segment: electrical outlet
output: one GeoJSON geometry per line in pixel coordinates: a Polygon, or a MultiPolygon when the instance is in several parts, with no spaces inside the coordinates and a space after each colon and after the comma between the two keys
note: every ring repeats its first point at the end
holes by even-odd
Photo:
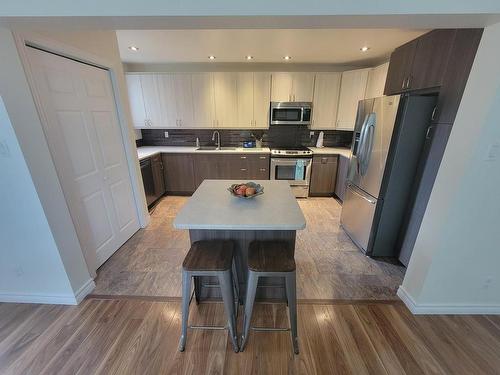
{"type": "Polygon", "coordinates": [[[309,135],[311,139],[312,137],[313,139],[315,132],[314,131],[310,131],[309,135]]]}
{"type": "Polygon", "coordinates": [[[169,138],[169,134],[167,130],[165,133],[164,131],[164,136],[165,138],[169,138]]]}

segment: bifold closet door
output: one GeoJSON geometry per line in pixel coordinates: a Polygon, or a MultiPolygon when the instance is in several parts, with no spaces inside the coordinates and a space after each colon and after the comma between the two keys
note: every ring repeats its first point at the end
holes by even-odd
{"type": "Polygon", "coordinates": [[[109,71],[33,48],[28,48],[29,60],[32,69],[39,110],[48,144],[70,212],[89,270],[93,273],[105,261],[128,239],[139,229],[139,225],[131,181],[127,165],[123,140],[119,125],[109,71]]]}

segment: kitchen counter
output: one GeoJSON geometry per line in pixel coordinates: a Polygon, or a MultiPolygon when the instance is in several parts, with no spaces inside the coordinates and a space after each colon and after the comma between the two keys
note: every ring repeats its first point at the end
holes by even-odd
{"type": "Polygon", "coordinates": [[[336,154],[341,155],[345,157],[350,158],[350,152],[351,154],[350,148],[336,147],[325,147],[321,148],[315,147],[307,147],[316,155],[327,155],[327,154],[331,155],[336,154]]]}
{"type": "Polygon", "coordinates": [[[243,199],[232,196],[227,190],[230,185],[242,181],[222,180],[205,180],[179,212],[174,221],[174,227],[178,229],[232,230],[295,230],[304,229],[306,224],[305,219],[287,181],[269,180],[261,180],[255,181],[264,187],[264,194],[252,199],[243,199]]]}
{"type": "Polygon", "coordinates": [[[230,150],[225,149],[221,150],[195,150],[198,148],[196,147],[176,146],[145,146],[137,148],[138,156],[139,160],[150,157],[156,154],[161,153],[190,153],[201,154],[205,153],[212,154],[240,154],[245,153],[266,154],[270,154],[270,148],[266,147],[260,148],[248,148],[238,147],[234,149],[230,150]]]}
{"type": "MultiPolygon", "coordinates": [[[[306,224],[305,218],[297,202],[287,181],[265,180],[257,180],[264,188],[264,194],[251,199],[244,199],[232,196],[226,189],[236,181],[230,180],[204,180],[195,192],[181,209],[174,220],[173,227],[180,229],[188,229],[191,244],[197,241],[219,238],[233,241],[236,273],[239,281],[241,297],[244,300],[247,287],[246,283],[248,278],[248,245],[253,241],[263,241],[278,240],[286,244],[291,249],[295,249],[296,239],[296,231],[305,228],[306,224]]],[[[258,288],[256,298],[273,301],[286,298],[284,279],[280,277],[269,277],[269,286],[265,288],[258,288]]],[[[212,281],[203,275],[200,279],[200,290],[198,295],[201,300],[208,299],[220,298],[220,288],[203,287],[212,281]]]]}

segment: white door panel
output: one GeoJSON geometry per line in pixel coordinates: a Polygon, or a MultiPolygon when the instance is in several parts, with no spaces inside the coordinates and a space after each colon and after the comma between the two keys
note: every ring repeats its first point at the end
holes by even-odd
{"type": "Polygon", "coordinates": [[[254,113],[254,127],[261,128],[268,128],[269,126],[270,93],[271,81],[271,74],[267,73],[255,72],[254,77],[253,97],[254,107],[253,111],[254,113]]]}
{"type": "Polygon", "coordinates": [[[146,126],[145,119],[146,121],[146,116],[144,104],[144,99],[139,75],[126,75],[127,87],[131,113],[133,124],[135,128],[142,128],[146,126]]]}
{"type": "Polygon", "coordinates": [[[91,274],[137,230],[139,226],[119,123],[109,73],[104,70],[45,52],[30,48],[28,53],[34,76],[35,88],[39,98],[45,133],[58,175],[87,264],[91,274]]]}

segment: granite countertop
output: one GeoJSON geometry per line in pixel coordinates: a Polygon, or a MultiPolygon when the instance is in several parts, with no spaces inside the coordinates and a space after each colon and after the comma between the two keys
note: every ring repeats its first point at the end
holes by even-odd
{"type": "Polygon", "coordinates": [[[237,154],[246,153],[269,154],[271,149],[267,147],[259,148],[248,148],[238,147],[234,149],[230,150],[226,149],[220,150],[196,150],[197,147],[175,146],[144,146],[137,148],[138,156],[139,160],[150,157],[156,154],[161,153],[194,153],[198,154],[207,153],[211,154],[215,153],[220,154],[237,154]]]}
{"type": "Polygon", "coordinates": [[[174,227],[178,229],[232,230],[297,230],[304,229],[306,225],[304,216],[295,198],[287,181],[269,180],[260,180],[254,181],[264,186],[264,194],[251,199],[243,199],[232,196],[227,189],[231,184],[243,182],[230,180],[205,180],[182,208],[174,220],[174,227]]]}
{"type": "Polygon", "coordinates": [[[312,152],[313,150],[313,154],[319,155],[336,154],[349,158],[351,154],[350,148],[336,147],[324,147],[320,148],[316,147],[308,147],[312,152]]]}

